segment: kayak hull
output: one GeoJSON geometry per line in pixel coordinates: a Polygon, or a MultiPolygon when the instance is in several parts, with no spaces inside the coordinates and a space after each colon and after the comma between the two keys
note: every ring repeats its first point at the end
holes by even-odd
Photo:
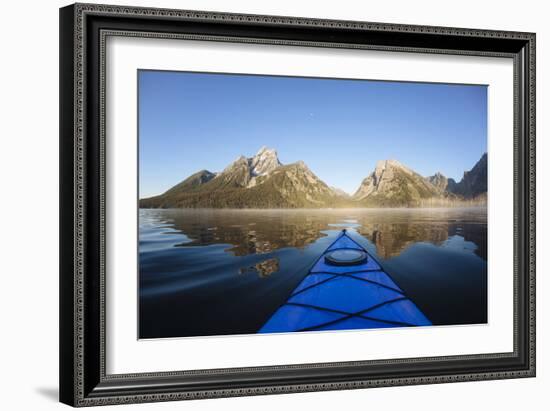
{"type": "Polygon", "coordinates": [[[266,323],[260,328],[259,333],[359,329],[423,326],[432,325],[429,320],[416,305],[384,270],[380,265],[364,248],[351,238],[344,230],[317,260],[302,281],[294,290],[285,303],[279,307],[266,323]],[[367,254],[366,260],[354,265],[332,265],[325,257],[338,250],[356,250],[367,254]]]}

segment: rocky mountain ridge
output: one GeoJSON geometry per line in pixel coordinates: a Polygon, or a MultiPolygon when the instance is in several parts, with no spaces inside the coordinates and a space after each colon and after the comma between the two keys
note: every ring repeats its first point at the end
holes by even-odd
{"type": "Polygon", "coordinates": [[[487,183],[487,154],[484,154],[472,169],[464,173],[464,177],[458,183],[440,173],[428,177],[424,177],[396,160],[385,160],[377,162],[375,169],[364,179],[354,194],[350,195],[334,187],[330,187],[311,171],[303,161],[285,165],[280,162],[276,150],[263,147],[252,157],[240,156],[220,173],[202,170],[190,176],[161,195],[140,200],[140,207],[145,208],[321,208],[344,207],[416,207],[442,205],[448,205],[486,201],[487,183]]]}
{"type": "Polygon", "coordinates": [[[361,202],[365,205],[389,206],[398,205],[404,205],[411,206],[423,199],[428,199],[441,196],[443,192],[428,180],[396,160],[386,160],[378,162],[374,171],[367,177],[362,182],[360,186],[353,196],[354,200],[361,202]]]}

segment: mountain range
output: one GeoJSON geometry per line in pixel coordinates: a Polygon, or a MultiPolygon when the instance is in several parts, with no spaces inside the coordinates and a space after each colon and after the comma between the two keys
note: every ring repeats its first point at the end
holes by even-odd
{"type": "Polygon", "coordinates": [[[263,147],[252,157],[241,156],[219,173],[203,170],[197,172],[160,195],[140,200],[140,208],[325,208],[348,207],[413,207],[485,202],[487,193],[487,154],[485,153],[472,169],[464,172],[463,178],[458,182],[439,173],[428,177],[424,177],[396,160],[384,160],[377,163],[375,169],[364,179],[354,194],[350,195],[337,188],[329,186],[313,173],[303,161],[284,165],[280,162],[276,150],[263,147]]]}

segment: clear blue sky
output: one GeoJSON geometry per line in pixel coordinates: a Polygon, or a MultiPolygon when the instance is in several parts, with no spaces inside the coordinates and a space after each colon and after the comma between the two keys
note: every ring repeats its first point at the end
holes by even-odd
{"type": "Polygon", "coordinates": [[[139,71],[140,198],[161,193],[199,170],[221,171],[241,154],[250,157],[263,145],[276,149],[283,164],[303,160],[313,172],[328,184],[352,193],[357,189],[362,179],[372,172],[378,160],[395,159],[425,176],[440,172],[459,181],[464,171],[471,168],[487,149],[487,86],[345,80],[151,71],[139,71]]]}

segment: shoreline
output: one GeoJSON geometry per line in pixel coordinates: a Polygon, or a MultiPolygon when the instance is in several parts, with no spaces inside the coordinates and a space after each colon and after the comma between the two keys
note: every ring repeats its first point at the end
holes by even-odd
{"type": "Polygon", "coordinates": [[[470,209],[483,210],[487,211],[488,209],[487,205],[465,205],[463,206],[437,207],[361,207],[339,208],[146,208],[138,207],[139,210],[155,210],[178,211],[182,210],[211,211],[241,211],[248,212],[252,211],[256,212],[275,211],[290,211],[294,212],[299,211],[306,211],[310,212],[321,211],[325,212],[330,211],[332,212],[337,211],[390,211],[412,211],[416,210],[420,211],[435,210],[463,210],[470,209]]]}

